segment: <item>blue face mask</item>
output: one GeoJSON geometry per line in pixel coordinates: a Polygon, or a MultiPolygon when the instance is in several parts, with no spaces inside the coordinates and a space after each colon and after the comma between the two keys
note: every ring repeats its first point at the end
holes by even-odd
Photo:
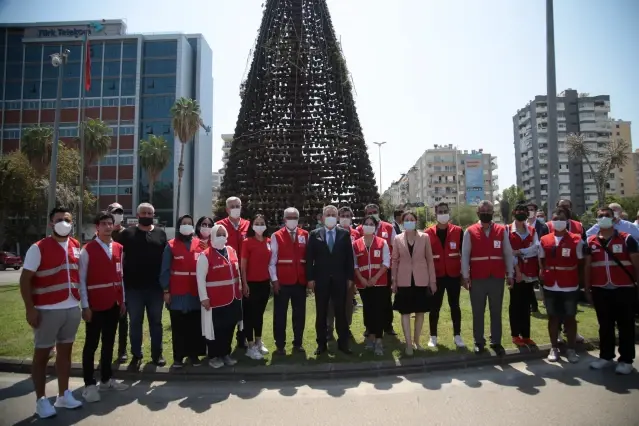
{"type": "Polygon", "coordinates": [[[403,224],[404,229],[408,231],[410,231],[415,230],[416,226],[416,222],[414,221],[404,221],[403,224]]]}
{"type": "Polygon", "coordinates": [[[545,224],[546,221],[545,220],[543,217],[538,217],[537,220],[538,221],[543,224],[545,224]]]}
{"type": "Polygon", "coordinates": [[[612,218],[608,217],[600,217],[602,218],[598,218],[598,223],[600,228],[603,229],[609,229],[613,227],[613,222],[612,218]]]}

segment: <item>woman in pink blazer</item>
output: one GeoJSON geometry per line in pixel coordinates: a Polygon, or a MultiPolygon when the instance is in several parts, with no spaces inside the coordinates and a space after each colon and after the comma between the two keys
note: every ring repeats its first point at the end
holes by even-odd
{"type": "Polygon", "coordinates": [[[413,349],[423,350],[419,343],[424,320],[424,313],[430,311],[430,298],[436,291],[436,277],[431,247],[428,235],[416,230],[417,218],[412,212],[405,212],[402,217],[404,232],[395,236],[392,253],[392,289],[395,294],[394,309],[401,314],[401,321],[406,343],[406,355],[413,355],[413,349]],[[411,337],[410,316],[415,313],[414,340],[414,346],[411,337]]]}

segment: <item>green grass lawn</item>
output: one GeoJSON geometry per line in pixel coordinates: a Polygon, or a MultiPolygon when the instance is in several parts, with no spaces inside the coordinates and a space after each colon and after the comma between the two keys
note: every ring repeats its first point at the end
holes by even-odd
{"type": "MultiPolygon", "coordinates": [[[[267,355],[263,361],[253,361],[239,353],[235,353],[242,365],[265,365],[288,363],[347,362],[380,359],[398,359],[404,357],[404,347],[399,315],[395,313],[395,328],[400,334],[396,337],[388,336],[384,338],[385,354],[383,358],[377,357],[364,350],[362,334],[364,330],[361,308],[356,309],[353,318],[352,331],[356,341],[352,347],[354,354],[348,357],[337,350],[335,355],[324,355],[316,359],[312,352],[316,349],[314,324],[315,318],[314,299],[310,296],[307,300],[307,313],[304,343],[307,354],[291,354],[292,331],[290,316],[288,322],[287,356],[275,356],[267,355]]],[[[24,308],[18,286],[0,286],[0,357],[31,358],[33,347],[33,334],[26,321],[24,308]]],[[[458,352],[453,342],[452,325],[446,299],[444,297],[444,305],[441,310],[438,331],[439,348],[429,348],[424,352],[415,352],[415,356],[430,356],[458,352]]],[[[580,305],[578,315],[579,333],[589,339],[597,336],[598,326],[594,310],[590,306],[580,305]]],[[[462,313],[462,336],[466,344],[472,348],[472,318],[468,292],[462,291],[461,301],[462,313]]],[[[544,307],[540,302],[540,313],[531,318],[532,325],[531,336],[538,344],[548,343],[547,324],[544,307]]],[[[263,339],[269,349],[274,350],[272,327],[272,299],[268,305],[264,320],[265,326],[263,339]]],[[[170,322],[168,312],[163,314],[164,334],[164,354],[167,362],[172,363],[170,322]]],[[[506,290],[503,307],[503,343],[506,348],[514,347],[510,340],[510,330],[507,311],[509,295],[506,290]]],[[[80,362],[85,333],[83,322],[78,332],[73,352],[74,361],[80,362]]],[[[145,361],[150,359],[150,346],[148,329],[145,322],[144,341],[143,346],[145,361]]],[[[425,347],[429,336],[428,318],[426,314],[424,329],[421,336],[421,344],[425,347]]],[[[489,321],[487,312],[485,324],[487,339],[489,335],[489,321]]],[[[335,342],[330,347],[335,348],[335,342]]]]}

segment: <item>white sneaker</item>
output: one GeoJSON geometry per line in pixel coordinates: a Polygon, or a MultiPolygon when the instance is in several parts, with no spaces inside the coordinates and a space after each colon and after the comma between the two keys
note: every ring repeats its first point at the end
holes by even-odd
{"type": "Polygon", "coordinates": [[[269,351],[261,340],[256,343],[256,344],[258,351],[263,355],[265,355],[269,353],[269,351]]]}
{"type": "Polygon", "coordinates": [[[466,346],[462,339],[460,335],[455,335],[454,337],[454,341],[455,345],[459,348],[463,348],[466,346]]]}
{"type": "Polygon", "coordinates": [[[99,390],[102,391],[107,391],[111,390],[118,391],[122,391],[126,390],[130,387],[129,386],[121,382],[117,382],[112,377],[108,382],[99,384],[99,390]]]}
{"type": "Polygon", "coordinates": [[[217,357],[209,360],[209,366],[216,369],[223,367],[225,365],[221,358],[217,358],[217,357]]]}
{"type": "Polygon", "coordinates": [[[101,398],[98,389],[96,385],[88,385],[90,386],[86,386],[82,393],[82,397],[86,402],[90,403],[99,402],[101,398]]]}
{"type": "Polygon", "coordinates": [[[429,342],[428,342],[427,346],[433,348],[437,346],[437,336],[430,336],[429,342]]]}
{"type": "Polygon", "coordinates": [[[237,365],[237,360],[236,360],[229,356],[231,355],[227,355],[223,357],[223,363],[228,366],[234,366],[236,363],[237,365]]]}
{"type": "Polygon", "coordinates": [[[257,346],[251,346],[246,352],[246,356],[254,360],[262,360],[264,359],[263,355],[259,352],[259,350],[257,346]]]}
{"type": "Polygon", "coordinates": [[[36,401],[36,414],[41,418],[47,418],[55,416],[57,413],[55,409],[50,402],[46,397],[42,397],[36,401]]]}
{"type": "Polygon", "coordinates": [[[54,405],[57,408],[61,408],[74,409],[78,408],[82,406],[82,402],[75,399],[71,391],[67,389],[62,396],[58,396],[54,405]]]}
{"type": "Polygon", "coordinates": [[[548,356],[547,359],[550,362],[558,362],[560,358],[560,353],[558,348],[551,348],[548,356]]]}
{"type": "Polygon", "coordinates": [[[590,363],[590,368],[596,370],[600,370],[612,365],[614,361],[602,359],[598,359],[590,363]]]}
{"type": "Polygon", "coordinates": [[[633,365],[627,363],[619,362],[616,367],[615,372],[618,374],[627,375],[632,373],[633,369],[633,365]]]}
{"type": "Polygon", "coordinates": [[[577,363],[579,361],[579,357],[576,353],[574,349],[568,349],[566,352],[566,357],[569,362],[575,364],[573,363],[577,363]]]}

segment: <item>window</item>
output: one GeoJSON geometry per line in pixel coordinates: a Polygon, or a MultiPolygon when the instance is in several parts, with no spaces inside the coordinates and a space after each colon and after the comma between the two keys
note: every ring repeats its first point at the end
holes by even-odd
{"type": "Polygon", "coordinates": [[[103,166],[112,166],[117,165],[117,158],[119,157],[113,156],[105,156],[100,160],[99,164],[103,166]]]}
{"type": "Polygon", "coordinates": [[[620,136],[620,132],[616,132],[616,135],[619,136],[620,136]]]}
{"type": "Polygon", "coordinates": [[[118,106],[119,104],[119,99],[117,98],[107,98],[103,99],[103,106],[106,107],[118,106]]]}
{"type": "Polygon", "coordinates": [[[176,67],[177,63],[175,59],[154,59],[150,60],[145,60],[143,67],[143,73],[149,75],[174,74],[176,73],[176,67]]]}
{"type": "Polygon", "coordinates": [[[116,188],[114,187],[99,187],[99,194],[102,195],[115,195],[116,193],[116,188]]]}
{"type": "Polygon", "coordinates": [[[120,61],[111,61],[109,62],[105,62],[104,64],[104,68],[103,73],[104,77],[118,77],[120,74],[120,61]]]}
{"type": "Polygon", "coordinates": [[[28,110],[38,110],[40,102],[38,101],[25,101],[23,104],[23,109],[28,110]]]}
{"type": "Polygon", "coordinates": [[[120,135],[133,135],[134,133],[134,126],[124,126],[120,127],[120,135]]]}
{"type": "Polygon", "coordinates": [[[47,60],[42,67],[42,78],[47,79],[57,79],[59,74],[59,68],[57,68],[53,67],[47,60]]]}
{"type": "Polygon", "coordinates": [[[137,41],[132,43],[127,42],[123,43],[123,47],[122,50],[123,54],[123,58],[128,59],[133,59],[137,58],[137,48],[138,46],[137,41]]]}
{"type": "Polygon", "coordinates": [[[34,79],[39,80],[41,75],[42,67],[40,64],[26,64],[24,68],[24,78],[27,79],[34,79]]]}
{"type": "MultiPolygon", "coordinates": [[[[146,119],[163,118],[170,118],[170,109],[175,101],[175,95],[171,96],[151,96],[142,98],[142,117],[146,119]]],[[[154,134],[160,134],[159,131],[154,134]]]]}
{"type": "Polygon", "coordinates": [[[36,62],[40,63],[42,60],[42,45],[27,44],[25,45],[24,60],[26,62],[36,62]]]}
{"type": "Polygon", "coordinates": [[[79,62],[69,62],[65,65],[64,70],[64,77],[67,78],[80,78],[81,75],[83,71],[83,67],[81,63],[79,62]]]}
{"type": "Polygon", "coordinates": [[[115,96],[119,95],[119,79],[107,79],[103,80],[103,96],[115,96]]]}
{"type": "Polygon", "coordinates": [[[101,104],[100,99],[85,99],[85,107],[100,107],[101,104]]]}
{"type": "Polygon", "coordinates": [[[137,64],[136,61],[132,61],[128,60],[130,61],[123,61],[122,64],[122,70],[121,74],[124,75],[129,75],[134,76],[136,73],[137,64]]]}
{"type": "Polygon", "coordinates": [[[133,156],[124,156],[119,158],[119,165],[133,165],[133,156]]]}
{"type": "Polygon", "coordinates": [[[143,53],[144,57],[175,57],[177,54],[177,41],[156,41],[152,42],[145,42],[143,46],[143,53]]]}
{"type": "Polygon", "coordinates": [[[136,81],[134,77],[130,77],[132,78],[122,78],[121,83],[121,95],[124,96],[130,96],[135,95],[136,83],[136,81]]]}
{"type": "MultiPolygon", "coordinates": [[[[133,155],[133,150],[131,149],[120,149],[119,151],[119,155],[122,156],[133,155]]],[[[119,182],[122,184],[123,184],[124,181],[119,182]]]]}
{"type": "Polygon", "coordinates": [[[135,104],[135,98],[131,97],[127,98],[121,98],[121,106],[134,106],[135,104]]]}
{"type": "Polygon", "coordinates": [[[61,103],[61,108],[78,108],[79,106],[79,100],[75,99],[69,99],[65,100],[62,100],[61,103]]]}
{"type": "Polygon", "coordinates": [[[38,81],[25,81],[23,88],[23,99],[40,99],[40,89],[38,81]]]}
{"type": "Polygon", "coordinates": [[[176,89],[176,79],[174,75],[170,77],[146,77],[142,79],[143,85],[142,94],[156,94],[175,93],[176,89]]]}
{"type": "Polygon", "coordinates": [[[55,109],[55,101],[42,101],[41,104],[41,109],[55,109]]]}
{"type": "MultiPolygon", "coordinates": [[[[92,60],[92,66],[94,61],[102,61],[103,51],[103,42],[91,42],[90,45],[90,56],[92,60]]],[[[101,67],[96,67],[99,68],[101,67]]]]}
{"type": "Polygon", "coordinates": [[[100,179],[98,183],[98,186],[115,186],[117,185],[117,181],[115,180],[104,179],[100,179]]]}
{"type": "Polygon", "coordinates": [[[619,124],[616,124],[616,128],[619,128],[620,127],[619,124]]]}
{"type": "Polygon", "coordinates": [[[125,187],[120,186],[118,189],[118,194],[121,195],[129,195],[133,193],[132,188],[131,186],[125,187]]]}
{"type": "Polygon", "coordinates": [[[61,128],[60,130],[59,128],[59,133],[60,137],[78,137],[78,129],[76,128],[61,128]]]}
{"type": "Polygon", "coordinates": [[[22,97],[22,86],[19,81],[17,82],[13,82],[7,81],[7,83],[5,86],[5,100],[20,100],[22,97]]]}
{"type": "Polygon", "coordinates": [[[623,190],[620,191],[621,195],[625,195],[625,191],[623,190]]]}
{"type": "Polygon", "coordinates": [[[94,79],[92,80],[90,90],[87,92],[85,92],[85,96],[90,97],[100,97],[101,95],[102,80],[98,78],[99,79],[94,79]]]}
{"type": "Polygon", "coordinates": [[[104,57],[105,61],[116,59],[119,61],[121,56],[121,45],[120,41],[115,43],[105,43],[104,48],[104,57]]]}
{"type": "MultiPolygon", "coordinates": [[[[80,83],[81,83],[79,78],[72,79],[64,79],[62,89],[62,98],[78,98],[80,95],[80,83]]],[[[56,94],[57,92],[57,81],[56,83],[56,94]]]]}
{"type": "Polygon", "coordinates": [[[19,139],[20,137],[20,130],[16,129],[12,129],[10,130],[4,130],[3,133],[3,138],[6,139],[19,139]]]}
{"type": "Polygon", "coordinates": [[[620,168],[619,171],[622,172],[623,172],[623,168],[620,168]]]}

